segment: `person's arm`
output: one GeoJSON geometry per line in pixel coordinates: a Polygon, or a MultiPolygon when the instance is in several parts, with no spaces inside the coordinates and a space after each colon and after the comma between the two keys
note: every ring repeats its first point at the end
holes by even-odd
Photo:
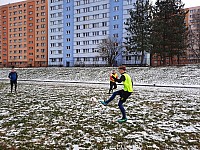
{"type": "Polygon", "coordinates": [[[110,80],[114,79],[112,77],[112,73],[110,76],[110,80]]]}
{"type": "Polygon", "coordinates": [[[11,74],[12,73],[9,73],[8,78],[10,78],[11,74]]]}
{"type": "Polygon", "coordinates": [[[120,82],[125,81],[125,77],[126,76],[122,75],[121,76],[119,79],[114,77],[113,75],[112,78],[116,81],[114,82],[122,83],[120,82]]]}

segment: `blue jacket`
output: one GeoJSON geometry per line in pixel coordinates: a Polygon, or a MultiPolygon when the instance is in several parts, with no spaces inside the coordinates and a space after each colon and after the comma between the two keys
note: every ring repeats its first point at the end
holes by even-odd
{"type": "Polygon", "coordinates": [[[18,76],[17,73],[18,72],[12,71],[11,71],[8,76],[9,77],[11,81],[17,81],[18,76]]]}

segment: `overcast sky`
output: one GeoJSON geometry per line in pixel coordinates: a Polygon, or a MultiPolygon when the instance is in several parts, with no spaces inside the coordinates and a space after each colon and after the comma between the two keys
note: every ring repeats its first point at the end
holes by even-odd
{"type": "MultiPolygon", "coordinates": [[[[200,6],[200,0],[182,0],[183,3],[185,3],[185,8],[197,6],[200,6]]],[[[24,0],[0,0],[0,5],[4,5],[10,3],[22,1],[24,0]]],[[[150,0],[153,1],[154,4],[156,0],[150,0]]]]}

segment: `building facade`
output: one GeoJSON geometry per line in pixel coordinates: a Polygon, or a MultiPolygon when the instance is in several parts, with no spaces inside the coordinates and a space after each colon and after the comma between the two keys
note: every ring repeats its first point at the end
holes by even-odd
{"type": "Polygon", "coordinates": [[[21,67],[34,67],[47,66],[48,54],[48,31],[47,33],[48,27],[48,9],[46,0],[29,0],[15,3],[2,6],[0,6],[0,67],[8,67],[12,66],[21,67]]]}
{"type": "Polygon", "coordinates": [[[188,28],[189,31],[188,36],[188,47],[187,54],[188,64],[191,64],[200,63],[200,6],[196,6],[198,7],[191,7],[186,9],[187,12],[188,10],[188,13],[186,17],[186,24],[188,28]]]}
{"type": "Polygon", "coordinates": [[[49,14],[48,16],[49,18],[49,33],[48,40],[49,38],[48,48],[49,52],[48,57],[48,62],[49,66],[73,66],[73,54],[74,34],[74,2],[69,0],[48,0],[49,14]]]}
{"type": "MultiPolygon", "coordinates": [[[[136,0],[58,0],[27,0],[21,2],[0,6],[0,67],[7,67],[11,66],[22,67],[60,66],[103,66],[107,65],[107,58],[100,55],[98,47],[101,42],[107,38],[112,37],[117,38],[122,44],[126,35],[125,25],[124,24],[130,16],[129,15],[129,10],[133,8],[133,4],[136,0]]],[[[125,53],[121,48],[120,55],[117,57],[115,65],[128,64],[140,64],[140,54],[125,53]]]]}
{"type": "MultiPolygon", "coordinates": [[[[55,66],[105,66],[107,63],[107,59],[101,56],[98,49],[98,45],[105,39],[109,37],[114,37],[123,43],[124,37],[126,34],[124,22],[129,18],[129,9],[133,8],[133,4],[136,0],[70,0],[49,0],[49,48],[48,61],[49,65],[55,66]]],[[[116,61],[116,65],[127,63],[126,59],[130,61],[131,57],[126,57],[126,55],[122,55],[123,49],[116,61]]]]}

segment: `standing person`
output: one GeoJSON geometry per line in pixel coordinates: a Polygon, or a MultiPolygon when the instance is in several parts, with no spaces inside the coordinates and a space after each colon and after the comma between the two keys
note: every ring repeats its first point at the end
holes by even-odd
{"type": "Polygon", "coordinates": [[[112,90],[113,93],[113,89],[115,89],[117,88],[117,85],[113,77],[111,76],[114,76],[117,80],[118,78],[118,76],[115,70],[113,70],[111,75],[110,73],[110,84],[109,95],[112,90]],[[113,88],[113,87],[114,87],[114,88],[113,88]]]}
{"type": "Polygon", "coordinates": [[[116,95],[120,95],[120,98],[118,104],[120,110],[122,114],[122,119],[119,119],[118,122],[120,123],[125,122],[127,121],[126,112],[123,106],[123,103],[126,102],[127,98],[130,96],[133,91],[133,83],[131,78],[126,72],[126,66],[120,66],[118,69],[121,75],[122,76],[118,79],[113,76],[112,76],[115,81],[120,83],[123,82],[124,88],[121,90],[119,90],[113,93],[112,95],[108,100],[104,101],[100,101],[104,106],[108,105],[108,103],[112,101],[115,97],[116,95]]]}
{"type": "Polygon", "coordinates": [[[13,65],[12,68],[12,69],[8,76],[8,77],[10,80],[11,90],[11,94],[13,90],[13,83],[15,86],[15,92],[16,94],[17,84],[17,80],[18,76],[16,71],[15,70],[13,65]]]}

